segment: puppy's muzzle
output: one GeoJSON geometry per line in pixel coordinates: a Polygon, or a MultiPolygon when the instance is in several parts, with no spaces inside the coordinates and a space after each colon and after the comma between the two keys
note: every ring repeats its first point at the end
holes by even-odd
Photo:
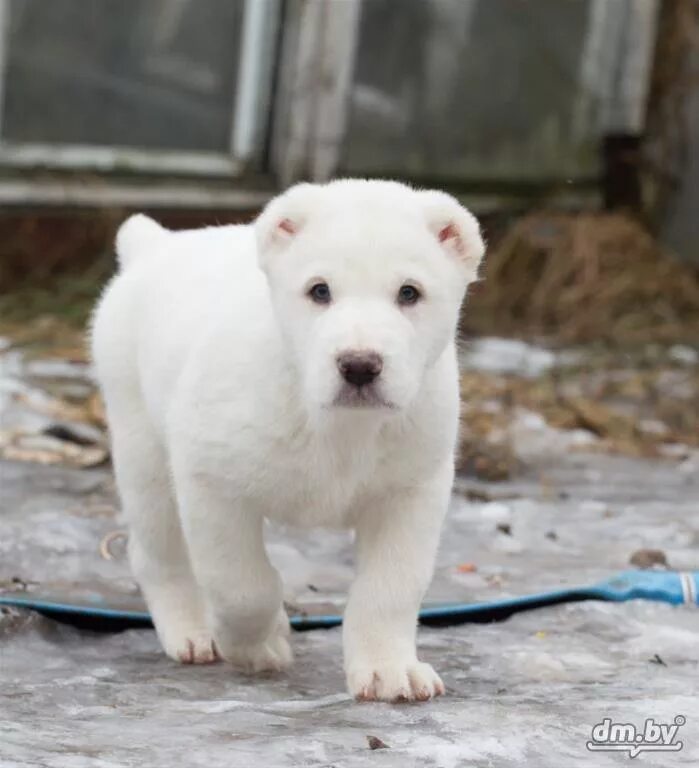
{"type": "Polygon", "coordinates": [[[383,359],[378,353],[370,351],[353,351],[340,354],[337,358],[337,366],[340,373],[345,382],[358,388],[370,385],[379,377],[383,368],[383,359]]]}

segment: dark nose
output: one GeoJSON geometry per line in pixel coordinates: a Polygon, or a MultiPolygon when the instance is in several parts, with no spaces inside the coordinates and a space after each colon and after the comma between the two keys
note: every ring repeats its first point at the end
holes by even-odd
{"type": "Polygon", "coordinates": [[[338,356],[337,361],[338,368],[342,376],[346,382],[355,386],[359,387],[370,384],[378,377],[382,370],[383,365],[383,361],[380,355],[374,352],[347,352],[338,356]]]}

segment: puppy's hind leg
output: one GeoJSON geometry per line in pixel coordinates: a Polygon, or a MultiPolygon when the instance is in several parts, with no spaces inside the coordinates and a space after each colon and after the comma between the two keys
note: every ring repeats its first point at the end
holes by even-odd
{"type": "Polygon", "coordinates": [[[112,431],[112,444],[117,483],[129,528],[129,557],[133,573],[140,586],[152,616],[161,643],[167,655],[183,663],[208,663],[217,660],[216,650],[206,624],[202,599],[193,575],[181,529],[164,450],[154,434],[143,408],[134,408],[131,402],[128,413],[111,410],[109,414],[112,431]]]}

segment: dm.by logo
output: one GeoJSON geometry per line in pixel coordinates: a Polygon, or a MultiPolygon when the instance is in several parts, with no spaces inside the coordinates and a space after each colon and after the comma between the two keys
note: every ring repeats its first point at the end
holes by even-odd
{"type": "Polygon", "coordinates": [[[589,751],[627,751],[630,757],[634,758],[644,751],[663,752],[673,752],[680,751],[683,747],[683,742],[676,740],[679,728],[686,723],[686,718],[682,715],[676,715],[673,724],[666,724],[656,723],[652,718],[646,719],[643,729],[638,729],[632,724],[625,724],[613,723],[610,718],[606,718],[592,728],[592,740],[588,741],[586,745],[589,751]]]}

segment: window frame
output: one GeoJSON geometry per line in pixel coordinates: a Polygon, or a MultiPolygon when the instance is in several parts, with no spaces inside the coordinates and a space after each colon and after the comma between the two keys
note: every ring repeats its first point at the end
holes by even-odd
{"type": "Polygon", "coordinates": [[[153,149],[125,146],[72,143],[22,142],[4,140],[2,135],[7,54],[12,0],[0,0],[0,170],[47,170],[83,172],[148,174],[219,179],[243,176],[253,165],[255,154],[263,147],[267,128],[264,108],[271,98],[277,32],[282,16],[282,0],[244,0],[242,40],[234,96],[234,110],[230,118],[228,152],[153,149]]]}

